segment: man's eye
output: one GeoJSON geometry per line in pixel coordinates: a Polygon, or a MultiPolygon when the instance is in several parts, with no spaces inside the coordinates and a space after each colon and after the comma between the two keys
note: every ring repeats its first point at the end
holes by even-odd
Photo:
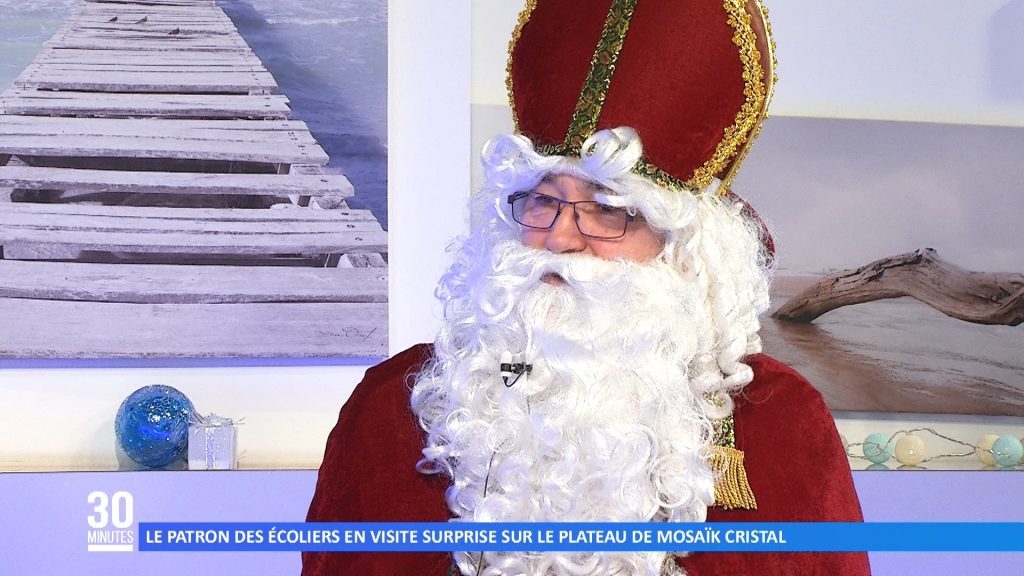
{"type": "Polygon", "coordinates": [[[531,198],[532,204],[536,206],[541,206],[545,207],[549,206],[553,206],[557,204],[557,200],[555,198],[544,195],[535,194],[531,198]]]}
{"type": "Polygon", "coordinates": [[[624,212],[624,209],[597,202],[583,204],[587,213],[597,216],[616,216],[624,212]]]}

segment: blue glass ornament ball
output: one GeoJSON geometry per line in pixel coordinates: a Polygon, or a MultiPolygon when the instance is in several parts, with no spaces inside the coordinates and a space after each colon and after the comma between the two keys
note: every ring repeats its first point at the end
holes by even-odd
{"type": "Polygon", "coordinates": [[[129,458],[143,466],[151,468],[161,468],[182,459],[187,451],[188,427],[194,413],[193,404],[183,393],[173,387],[162,385],[153,385],[138,389],[126,398],[119,407],[115,420],[115,435],[120,446],[129,458]]]}
{"type": "Polygon", "coordinates": [[[864,456],[870,461],[876,464],[881,464],[887,462],[893,455],[894,448],[889,436],[881,433],[873,433],[866,438],[863,443],[862,448],[864,456]]]}
{"type": "Polygon", "coordinates": [[[992,445],[992,452],[997,465],[1004,468],[1018,466],[1024,457],[1024,446],[1019,438],[1009,435],[1000,436],[992,445]]]}

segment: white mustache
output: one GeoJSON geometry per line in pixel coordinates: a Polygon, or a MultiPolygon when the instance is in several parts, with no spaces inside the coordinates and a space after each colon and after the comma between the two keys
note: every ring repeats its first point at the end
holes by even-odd
{"type": "Polygon", "coordinates": [[[570,288],[574,288],[584,293],[608,284],[617,282],[635,273],[645,265],[623,260],[605,260],[595,256],[580,254],[557,254],[544,250],[524,246],[517,241],[509,241],[497,249],[501,261],[497,263],[490,277],[494,281],[529,287],[541,283],[544,276],[549,274],[559,276],[570,288]]]}

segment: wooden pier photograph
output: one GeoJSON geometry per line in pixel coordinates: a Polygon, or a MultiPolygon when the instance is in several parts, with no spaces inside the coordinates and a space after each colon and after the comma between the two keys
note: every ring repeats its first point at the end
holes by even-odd
{"type": "MultiPolygon", "coordinates": [[[[334,1],[297,2],[186,0],[88,0],[51,3],[62,18],[53,33],[14,77],[0,80],[0,359],[31,360],[102,359],[330,359],[369,363],[387,355],[387,9],[385,0],[361,0],[343,9],[334,1]]],[[[42,3],[16,11],[5,25],[32,31],[37,19],[49,25],[42,3]]]]}

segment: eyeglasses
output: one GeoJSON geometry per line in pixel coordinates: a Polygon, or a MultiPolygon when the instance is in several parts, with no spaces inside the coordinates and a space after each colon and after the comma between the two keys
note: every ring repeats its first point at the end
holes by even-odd
{"type": "Polygon", "coordinates": [[[511,205],[514,220],[525,227],[536,229],[551,229],[565,206],[572,206],[575,224],[582,235],[599,239],[614,239],[624,236],[629,222],[633,221],[636,217],[623,208],[610,206],[596,201],[578,201],[572,202],[531,191],[524,191],[510,195],[507,201],[511,205]]]}

